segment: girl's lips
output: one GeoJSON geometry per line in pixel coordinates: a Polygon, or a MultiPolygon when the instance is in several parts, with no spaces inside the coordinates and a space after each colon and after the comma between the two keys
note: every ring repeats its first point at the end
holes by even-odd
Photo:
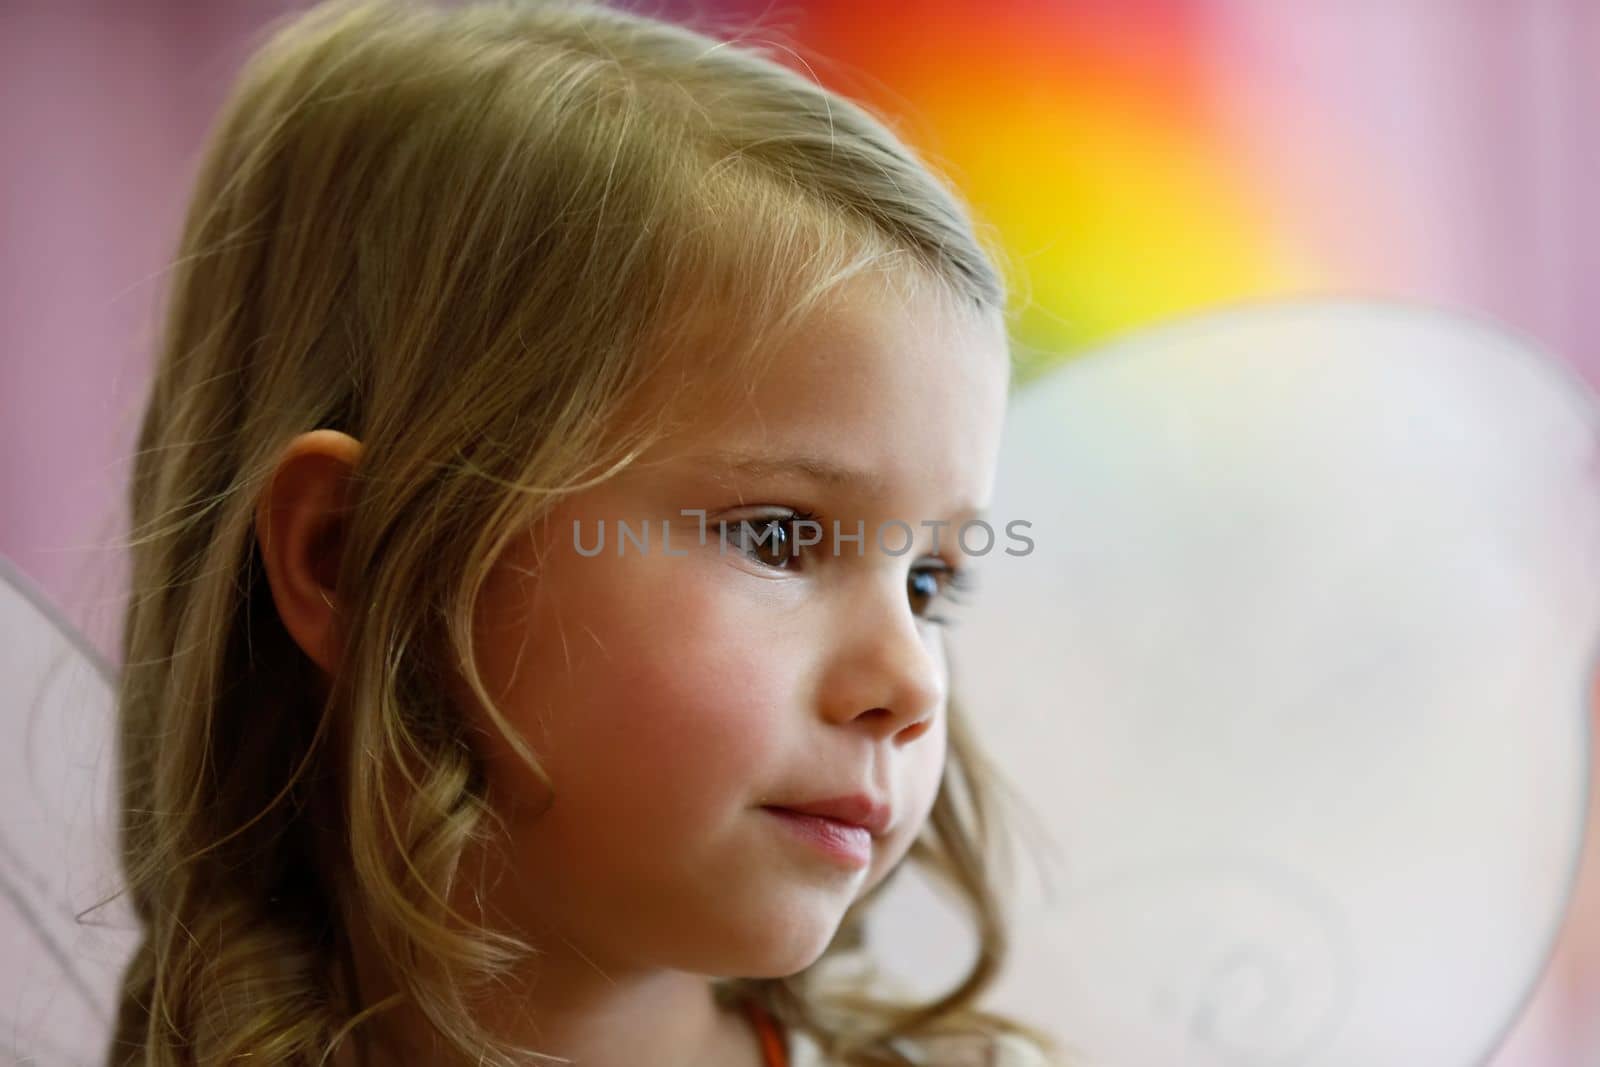
{"type": "Polygon", "coordinates": [[[864,867],[870,864],[872,853],[872,834],[867,829],[830,818],[804,814],[781,808],[769,807],[761,809],[776,817],[787,830],[825,855],[844,865],[854,868],[864,867]]]}

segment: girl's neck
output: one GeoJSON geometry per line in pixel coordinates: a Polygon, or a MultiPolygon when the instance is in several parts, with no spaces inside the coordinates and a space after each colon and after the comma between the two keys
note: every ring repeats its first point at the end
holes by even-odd
{"type": "MultiPolygon", "coordinates": [[[[506,985],[502,1000],[487,1006],[484,1021],[498,1035],[584,1067],[632,1067],[643,1062],[664,1067],[765,1067],[769,1055],[745,1007],[717,1004],[709,978],[666,970],[629,977],[603,974],[578,955],[550,953],[540,956],[538,980],[506,985]]],[[[332,1067],[383,1067],[402,1063],[419,1067],[475,1067],[480,1060],[453,1052],[416,1005],[403,1002],[358,1027],[360,1050],[342,1048],[332,1067]]],[[[375,1003],[397,990],[392,982],[372,982],[366,961],[358,960],[363,1007],[375,1003]]]]}

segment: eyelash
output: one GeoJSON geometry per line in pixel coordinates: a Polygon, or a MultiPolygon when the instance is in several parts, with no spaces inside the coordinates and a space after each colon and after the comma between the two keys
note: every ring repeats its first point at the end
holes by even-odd
{"type": "MultiPolygon", "coordinates": [[[[740,531],[742,524],[749,524],[758,539],[757,549],[768,543],[769,536],[765,531],[776,525],[786,529],[803,522],[822,524],[821,518],[815,513],[802,510],[791,510],[781,515],[767,515],[743,519],[723,520],[718,523],[720,542],[725,547],[728,543],[731,530],[740,531]]],[[[908,583],[926,574],[944,575],[938,591],[928,596],[928,604],[941,597],[952,604],[963,604],[973,588],[973,578],[966,569],[941,561],[940,565],[914,568],[908,578],[908,583]]],[[[943,627],[956,625],[955,620],[943,615],[919,614],[919,618],[943,627]]],[[[739,549],[749,560],[772,570],[786,570],[787,566],[776,566],[754,557],[748,549],[739,549]]],[[[800,559],[799,550],[790,550],[785,560],[800,559]]]]}

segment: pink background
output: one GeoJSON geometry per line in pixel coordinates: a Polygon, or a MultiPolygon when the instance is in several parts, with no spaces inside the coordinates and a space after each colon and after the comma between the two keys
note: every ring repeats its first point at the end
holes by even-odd
{"type": "MultiPolygon", "coordinates": [[[[1203,66],[1233,136],[1227,149],[1260,180],[1286,192],[1263,207],[1279,234],[1337,269],[1341,289],[1404,296],[1491,315],[1528,333],[1595,383],[1600,373],[1600,5],[1584,0],[1344,0],[1153,2],[1145,5],[1201,28],[1203,66]],[[1336,166],[1306,149],[1307,139],[1341,147],[1336,166]],[[1342,196],[1346,181],[1364,195],[1342,196]]],[[[121,559],[109,546],[125,532],[121,497],[170,255],[199,151],[218,102],[265,20],[300,5],[283,2],[13,2],[0,7],[0,318],[0,553],[15,561],[107,655],[114,655],[123,579],[121,559]]],[[[1600,1063],[1600,874],[1591,863],[1561,952],[1529,1014],[1496,1064],[1561,1067],[1600,1063]]],[[[1100,8],[1062,2],[1065,13],[1100,8]]]]}

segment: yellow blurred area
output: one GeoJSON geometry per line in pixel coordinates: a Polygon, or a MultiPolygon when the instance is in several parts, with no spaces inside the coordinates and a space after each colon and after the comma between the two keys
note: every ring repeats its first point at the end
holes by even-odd
{"type": "Polygon", "coordinates": [[[982,225],[992,226],[1006,258],[1019,370],[1027,378],[1125,330],[1220,303],[1323,289],[1334,281],[1330,271],[1293,247],[1272,224],[1273,205],[1250,191],[1246,178],[1217,148],[1182,130],[1142,122],[1092,99],[1024,98],[1003,114],[922,93],[918,102],[939,118],[938,144],[928,149],[933,161],[953,179],[972,205],[982,225]]]}

